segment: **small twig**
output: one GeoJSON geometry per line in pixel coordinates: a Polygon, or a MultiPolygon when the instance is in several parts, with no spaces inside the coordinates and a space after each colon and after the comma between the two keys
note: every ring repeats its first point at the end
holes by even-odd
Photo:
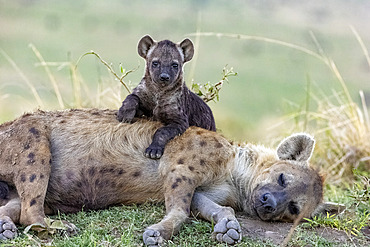
{"type": "Polygon", "coordinates": [[[127,75],[131,73],[136,71],[138,68],[137,66],[137,68],[126,71],[120,76],[113,70],[112,66],[102,59],[100,55],[93,51],[91,51],[84,54],[78,59],[76,63],[75,68],[76,69],[81,59],[87,55],[95,55],[100,61],[100,62],[104,64],[111,73],[115,76],[117,80],[119,80],[122,85],[124,86],[128,93],[131,93],[131,91],[124,81],[123,80],[127,75]]]}

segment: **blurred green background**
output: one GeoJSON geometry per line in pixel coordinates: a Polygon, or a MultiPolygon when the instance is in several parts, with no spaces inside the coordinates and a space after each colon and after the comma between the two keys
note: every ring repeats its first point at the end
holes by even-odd
{"type": "MultiPolygon", "coordinates": [[[[144,60],[137,55],[137,42],[144,34],[150,34],[155,40],[170,39],[176,43],[189,36],[197,45],[195,58],[185,66],[185,77],[189,86],[192,79],[197,83],[216,82],[221,79],[221,71],[226,64],[238,72],[238,76],[230,78],[230,83],[225,85],[221,91],[219,102],[210,104],[214,112],[218,129],[233,140],[257,140],[266,138],[273,130],[269,128],[277,123],[285,114],[299,109],[305,102],[307,81],[311,83],[314,92],[341,89],[338,80],[323,62],[298,50],[267,42],[213,36],[197,38],[188,34],[198,32],[232,33],[276,39],[298,45],[316,52],[322,51],[334,60],[354,99],[358,99],[358,91],[362,89],[370,103],[370,70],[363,51],[350,26],[357,30],[366,47],[370,49],[370,0],[317,0],[311,1],[277,0],[243,0],[139,1],[115,0],[106,1],[68,0],[59,1],[55,0],[0,0],[0,89],[0,122],[8,121],[25,112],[40,108],[21,74],[36,88],[45,105],[42,109],[60,109],[49,76],[44,67],[38,65],[39,60],[28,44],[33,44],[47,62],[59,62],[49,66],[51,74],[55,77],[64,99],[66,108],[73,107],[73,89],[70,66],[60,66],[62,62],[76,62],[81,55],[91,50],[95,51],[118,71],[121,62],[125,69],[139,68],[124,79],[133,87],[140,81],[145,67],[144,60]],[[15,70],[15,65],[19,68],[20,72],[15,70]],[[318,47],[312,36],[317,39],[318,47]]],[[[82,97],[95,99],[98,93],[111,88],[98,101],[87,106],[118,108],[126,93],[102,64],[93,56],[86,56],[79,62],[78,73],[86,88],[82,97]],[[121,87],[118,98],[109,92],[117,93],[116,87],[121,87]]]]}

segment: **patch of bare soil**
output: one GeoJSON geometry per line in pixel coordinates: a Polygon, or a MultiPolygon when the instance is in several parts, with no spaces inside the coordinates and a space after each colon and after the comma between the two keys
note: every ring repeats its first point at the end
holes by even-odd
{"type": "MultiPolygon", "coordinates": [[[[240,224],[241,224],[243,236],[246,236],[253,239],[265,241],[268,240],[273,243],[277,245],[281,244],[284,240],[288,234],[290,230],[294,223],[270,222],[265,222],[260,220],[252,219],[248,217],[241,215],[237,215],[240,224]]],[[[370,231],[368,227],[363,230],[363,234],[367,237],[367,240],[363,240],[359,241],[353,236],[349,236],[346,232],[337,230],[332,228],[324,227],[318,227],[320,228],[308,229],[304,229],[305,233],[315,235],[324,238],[333,243],[338,244],[338,246],[346,245],[349,246],[370,246],[370,233],[368,236],[366,231],[370,231]]]]}

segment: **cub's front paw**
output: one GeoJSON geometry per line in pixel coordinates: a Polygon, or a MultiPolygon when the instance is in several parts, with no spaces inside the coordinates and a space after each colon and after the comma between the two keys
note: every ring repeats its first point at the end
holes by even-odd
{"type": "Polygon", "coordinates": [[[240,225],[236,219],[233,219],[223,218],[215,225],[214,230],[214,234],[216,238],[216,240],[220,242],[224,242],[228,244],[235,244],[241,241],[242,236],[241,231],[240,225]]]}
{"type": "Polygon", "coordinates": [[[2,216],[1,218],[0,216],[0,240],[7,240],[14,239],[17,235],[17,229],[14,223],[13,222],[10,218],[6,216],[2,216]]]}
{"type": "Polygon", "coordinates": [[[144,233],[143,234],[143,240],[145,245],[150,246],[158,246],[163,243],[163,237],[161,236],[159,231],[150,229],[146,229],[144,233]]]}
{"type": "Polygon", "coordinates": [[[117,115],[117,120],[124,123],[131,123],[131,122],[135,116],[136,111],[135,110],[131,110],[125,109],[122,107],[118,110],[117,115]]]}
{"type": "Polygon", "coordinates": [[[152,144],[145,150],[145,154],[144,152],[145,157],[153,159],[158,159],[162,156],[164,151],[164,147],[160,146],[157,146],[152,144]]]}

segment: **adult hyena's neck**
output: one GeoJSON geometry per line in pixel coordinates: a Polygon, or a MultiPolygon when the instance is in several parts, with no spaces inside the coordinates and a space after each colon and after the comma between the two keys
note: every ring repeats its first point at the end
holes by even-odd
{"type": "MultiPolygon", "coordinates": [[[[275,159],[275,154],[274,150],[257,145],[248,144],[244,146],[235,146],[235,157],[231,174],[231,180],[237,192],[238,199],[242,204],[250,200],[253,191],[256,185],[256,182],[259,174],[269,165],[271,160],[275,159]]],[[[243,209],[243,205],[240,205],[241,209],[243,209]]]]}
{"type": "Polygon", "coordinates": [[[233,167],[231,174],[231,180],[236,190],[236,195],[239,197],[238,202],[244,202],[246,198],[246,192],[250,190],[250,184],[252,180],[253,172],[256,160],[254,150],[247,146],[243,147],[237,146],[239,147],[235,147],[235,157],[233,167]]]}

